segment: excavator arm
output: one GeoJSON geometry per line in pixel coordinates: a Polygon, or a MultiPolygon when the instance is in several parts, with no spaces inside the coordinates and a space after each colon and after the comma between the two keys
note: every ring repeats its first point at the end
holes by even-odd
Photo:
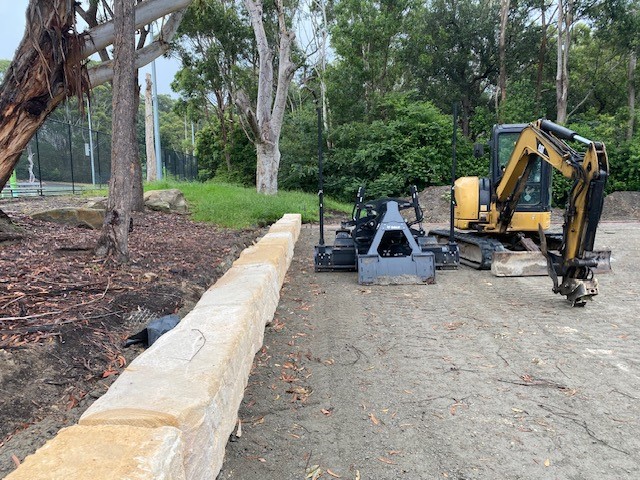
{"type": "Polygon", "coordinates": [[[558,255],[547,250],[544,233],[540,227],[541,249],[547,258],[549,273],[554,282],[554,292],[564,295],[575,305],[584,305],[585,301],[598,293],[598,285],[591,269],[597,266],[598,259],[587,253],[593,251],[596,231],[602,210],[606,183],[609,173],[608,160],[604,144],[589,140],[564,127],[542,119],[528,125],[521,133],[491,200],[490,216],[484,231],[506,232],[528,178],[538,157],[573,181],[564,216],[562,245],[558,255]],[[579,153],[568,145],[564,140],[577,141],[587,146],[585,153],[579,153]]]}

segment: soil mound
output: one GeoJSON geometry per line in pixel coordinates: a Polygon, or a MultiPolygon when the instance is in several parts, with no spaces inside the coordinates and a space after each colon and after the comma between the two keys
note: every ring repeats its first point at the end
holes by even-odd
{"type": "Polygon", "coordinates": [[[640,192],[636,191],[618,191],[610,194],[605,197],[602,218],[604,220],[629,221],[640,221],[640,192]]]}
{"type": "Polygon", "coordinates": [[[424,221],[427,223],[448,223],[450,219],[450,186],[434,186],[432,187],[428,187],[419,193],[418,196],[420,205],[424,213],[424,221]]]}

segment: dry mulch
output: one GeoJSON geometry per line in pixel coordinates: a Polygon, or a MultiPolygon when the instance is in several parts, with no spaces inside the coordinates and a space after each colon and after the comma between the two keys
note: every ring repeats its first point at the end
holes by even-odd
{"type": "Polygon", "coordinates": [[[0,206],[20,229],[21,239],[0,243],[0,478],[63,426],[74,423],[87,406],[103,393],[127,364],[141,351],[140,347],[123,348],[123,342],[128,336],[141,330],[149,319],[172,313],[183,315],[192,308],[203,292],[220,277],[243,248],[252,243],[261,232],[257,230],[232,230],[194,222],[184,216],[148,211],[134,214],[134,228],[130,236],[130,263],[123,266],[112,265],[94,257],[93,250],[100,232],[31,219],[28,213],[45,208],[79,204],[87,199],[69,197],[0,202],[0,206]]]}

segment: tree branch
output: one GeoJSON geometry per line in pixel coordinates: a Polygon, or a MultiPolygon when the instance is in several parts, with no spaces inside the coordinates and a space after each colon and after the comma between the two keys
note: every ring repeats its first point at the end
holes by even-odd
{"type": "MultiPolygon", "coordinates": [[[[172,13],[171,15],[154,41],[149,45],[135,52],[135,69],[143,67],[163,54],[169,49],[171,40],[174,36],[186,11],[185,9],[172,13]]],[[[92,88],[110,81],[113,77],[113,61],[109,61],[88,69],[90,84],[92,88]]]]}
{"type": "MultiPolygon", "coordinates": [[[[193,0],[148,0],[138,5],[135,10],[135,28],[139,29],[157,19],[180,10],[184,9],[190,5],[193,0]]],[[[87,38],[84,48],[81,51],[81,56],[80,60],[87,58],[93,54],[98,52],[113,43],[114,35],[114,28],[113,21],[109,21],[101,24],[84,32],[87,38]]]]}

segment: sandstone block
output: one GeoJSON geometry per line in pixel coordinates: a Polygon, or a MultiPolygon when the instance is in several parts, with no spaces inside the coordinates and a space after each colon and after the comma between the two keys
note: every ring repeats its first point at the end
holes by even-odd
{"type": "Polygon", "coordinates": [[[255,245],[247,248],[242,252],[240,256],[233,264],[233,266],[263,265],[266,264],[274,266],[277,272],[278,283],[279,287],[283,284],[288,264],[287,258],[288,246],[287,242],[282,242],[270,244],[261,244],[259,242],[255,245]]]}
{"type": "Polygon", "coordinates": [[[214,478],[221,465],[227,438],[233,430],[257,345],[262,342],[263,326],[256,313],[247,305],[216,307],[210,314],[204,309],[197,309],[185,317],[176,328],[164,335],[140,357],[136,358],[114,383],[106,394],[95,402],[80,419],[80,425],[126,425],[152,427],[172,424],[183,432],[187,478],[214,478]]]}
{"type": "Polygon", "coordinates": [[[80,479],[103,480],[186,480],[183,462],[183,447],[181,431],[171,427],[163,427],[154,429],[126,426],[75,426],[63,429],[52,439],[30,456],[13,472],[8,475],[4,480],[32,480],[36,479],[59,480],[80,479]]]}

